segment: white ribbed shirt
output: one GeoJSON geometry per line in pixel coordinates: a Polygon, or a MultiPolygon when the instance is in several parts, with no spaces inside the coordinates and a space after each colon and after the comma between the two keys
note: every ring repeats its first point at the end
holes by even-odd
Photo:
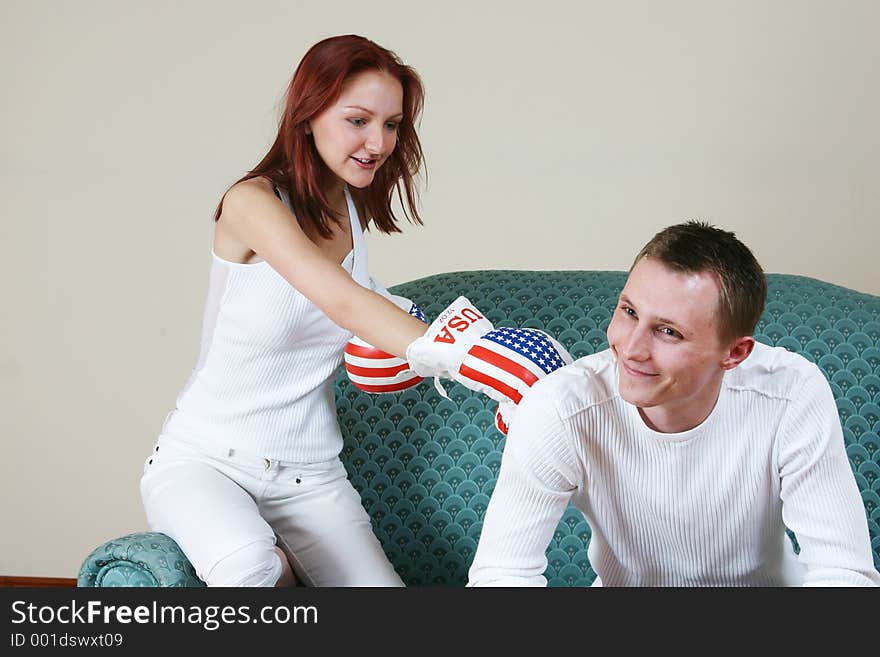
{"type": "Polygon", "coordinates": [[[725,374],[717,403],[708,418],[691,430],[671,435],[653,431],[645,424],[637,408],[619,397],[616,363],[610,349],[581,359],[539,380],[521,402],[507,438],[499,477],[486,513],[480,540],[469,575],[469,586],[491,585],[502,586],[545,585],[546,548],[569,500],[582,512],[592,531],[587,555],[597,575],[596,586],[705,586],[880,585],[880,574],[874,569],[865,512],[845,451],[840,423],[830,387],[816,365],[783,349],[758,345],[743,364],[725,374]],[[801,550],[797,557],[784,531],[786,526],[796,534],[801,550]]]}
{"type": "MultiPolygon", "coordinates": [[[[200,445],[252,453],[268,459],[300,463],[314,463],[334,458],[340,453],[343,443],[336,415],[333,378],[342,361],[344,347],[353,334],[335,324],[265,261],[249,264],[232,263],[213,255],[198,362],[163,427],[163,434],[200,445]]],[[[341,265],[363,286],[370,287],[366,248],[356,208],[346,187],[353,248],[341,265]]],[[[288,194],[278,194],[290,210],[288,194]]]]}

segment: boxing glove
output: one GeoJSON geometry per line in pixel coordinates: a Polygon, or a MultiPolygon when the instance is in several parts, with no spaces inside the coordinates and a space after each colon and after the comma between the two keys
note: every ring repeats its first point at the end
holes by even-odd
{"type": "Polygon", "coordinates": [[[517,406],[511,402],[505,402],[503,403],[499,403],[495,412],[495,425],[498,431],[503,435],[507,435],[509,427],[515,413],[517,406]]]}
{"type": "MultiPolygon", "coordinates": [[[[503,327],[486,333],[470,346],[459,366],[457,380],[471,389],[481,392],[501,403],[511,402],[515,407],[533,384],[553,371],[573,362],[572,357],[563,346],[545,332],[531,328],[515,328],[503,327]]],[[[503,417],[504,424],[509,425],[510,417],[503,417]]]]}
{"type": "Polygon", "coordinates": [[[432,322],[425,334],[411,343],[406,352],[407,359],[415,372],[423,377],[442,377],[454,380],[501,403],[517,404],[528,389],[539,379],[573,360],[565,349],[549,335],[537,329],[504,328],[496,329],[467,298],[459,297],[432,322]]]}
{"type": "MultiPolygon", "coordinates": [[[[414,372],[406,361],[380,349],[355,336],[347,343],[344,353],[344,363],[349,379],[355,387],[369,393],[381,393],[398,392],[413,387],[424,379],[414,372]]],[[[410,300],[400,296],[390,294],[383,287],[374,285],[374,290],[384,296],[411,315],[426,323],[426,319],[420,308],[410,300]]]]}
{"type": "MultiPolygon", "coordinates": [[[[519,402],[532,386],[551,372],[571,363],[572,357],[565,348],[550,336],[537,329],[499,329],[507,334],[503,341],[509,340],[517,346],[507,354],[498,354],[496,349],[492,351],[490,361],[497,361],[499,357],[510,360],[505,369],[499,369],[493,373],[492,368],[498,367],[493,363],[487,364],[487,360],[480,356],[480,348],[487,349],[479,344],[468,353],[469,363],[476,376],[486,385],[496,386],[501,384],[511,389],[508,395],[512,400],[500,402],[495,410],[495,427],[506,436],[519,402]]],[[[484,338],[491,339],[487,334],[484,338]]]]}

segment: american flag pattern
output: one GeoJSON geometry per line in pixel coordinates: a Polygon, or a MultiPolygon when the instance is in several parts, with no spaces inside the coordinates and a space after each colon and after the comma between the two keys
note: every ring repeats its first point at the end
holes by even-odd
{"type": "MultiPolygon", "coordinates": [[[[495,425],[499,432],[504,435],[507,435],[509,429],[509,425],[507,421],[505,421],[505,416],[502,410],[502,405],[501,404],[496,408],[495,417],[495,425]]],[[[512,411],[508,411],[508,416],[514,412],[512,411]]]]}
{"type": "Polygon", "coordinates": [[[408,310],[409,314],[415,317],[424,323],[428,324],[427,319],[422,310],[414,303],[413,304],[409,311],[408,310]]]}
{"type": "Polygon", "coordinates": [[[519,403],[523,395],[536,381],[557,369],[572,362],[572,358],[562,346],[546,333],[536,329],[502,327],[484,334],[468,351],[459,368],[459,375],[478,384],[478,388],[489,396],[500,401],[508,400],[519,403]]]}
{"type": "MultiPolygon", "coordinates": [[[[404,360],[375,347],[355,336],[347,343],[344,354],[344,364],[350,380],[358,388],[370,393],[385,393],[398,392],[412,387],[424,380],[411,370],[409,364],[404,360]]],[[[408,313],[427,324],[426,318],[421,309],[413,303],[408,313]]]]}

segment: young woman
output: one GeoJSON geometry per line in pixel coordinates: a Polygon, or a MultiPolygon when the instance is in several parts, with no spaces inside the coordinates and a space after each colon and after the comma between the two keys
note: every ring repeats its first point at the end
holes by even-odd
{"type": "Polygon", "coordinates": [[[309,49],[292,77],[277,139],[259,165],[229,189],[217,207],[211,271],[199,359],[145,465],[141,491],[149,525],[176,540],[202,579],[212,586],[273,586],[293,583],[293,572],[304,584],[319,586],[401,586],[401,582],[372,532],[370,521],[338,458],[343,443],[336,419],[332,380],[352,334],[396,356],[405,357],[407,348],[427,327],[378,293],[368,274],[363,230],[372,223],[382,233],[400,232],[390,203],[395,189],[411,222],[421,223],[415,204],[414,177],[424,160],[415,125],[423,104],[423,88],[417,73],[388,50],[362,37],[350,35],[325,39],[309,49]]]}

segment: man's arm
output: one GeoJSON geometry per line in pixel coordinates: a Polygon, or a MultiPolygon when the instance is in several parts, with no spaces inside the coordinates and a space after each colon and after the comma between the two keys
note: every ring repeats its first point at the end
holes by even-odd
{"type": "Polygon", "coordinates": [[[802,389],[790,403],[780,427],[779,469],[784,523],[796,535],[800,549],[799,559],[806,567],[804,584],[808,586],[867,586],[880,585],[880,574],[874,567],[865,511],[845,450],[841,427],[832,393],[822,373],[816,370],[807,376],[802,389]]]}
{"type": "Polygon", "coordinates": [[[468,586],[546,586],[544,572],[547,566],[546,549],[559,520],[578,484],[580,470],[567,432],[556,411],[551,397],[540,380],[522,401],[507,438],[498,480],[487,509],[479,543],[469,574],[468,586]]]}

